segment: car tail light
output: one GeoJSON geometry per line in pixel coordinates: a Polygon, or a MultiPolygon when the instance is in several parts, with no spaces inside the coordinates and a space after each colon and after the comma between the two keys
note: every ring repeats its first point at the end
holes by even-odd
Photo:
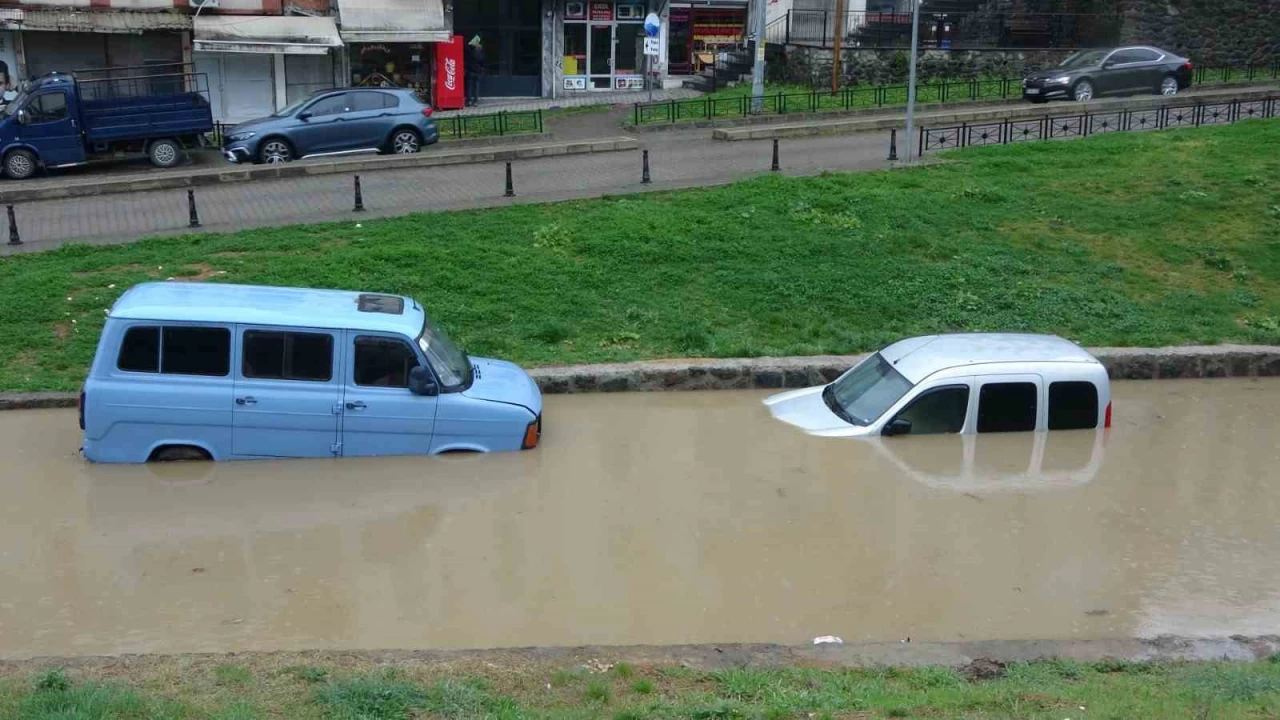
{"type": "Polygon", "coordinates": [[[1186,70],[1191,70],[1193,69],[1193,65],[1191,61],[1187,61],[1183,66],[1186,70]]]}
{"type": "Polygon", "coordinates": [[[426,105],[421,111],[424,116],[429,118],[433,115],[434,109],[432,106],[426,105]]]}
{"type": "Polygon", "coordinates": [[[522,449],[532,449],[536,447],[540,439],[541,429],[541,416],[528,424],[522,443],[522,449]]]}
{"type": "Polygon", "coordinates": [[[1105,411],[1104,426],[1106,428],[1111,428],[1112,424],[1112,405],[1109,401],[1105,411]]]}
{"type": "Polygon", "coordinates": [[[78,400],[77,405],[79,417],[79,426],[82,431],[85,429],[85,407],[86,395],[82,385],[81,391],[78,396],[78,400]]]}

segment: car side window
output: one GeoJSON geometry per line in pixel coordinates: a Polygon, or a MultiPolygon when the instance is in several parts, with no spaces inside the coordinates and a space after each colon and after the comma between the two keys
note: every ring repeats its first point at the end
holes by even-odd
{"type": "Polygon", "coordinates": [[[1093,429],[1097,427],[1099,402],[1097,388],[1091,381],[1064,381],[1050,383],[1048,395],[1048,429],[1053,430],[1080,429],[1093,429]]]}
{"type": "Polygon", "coordinates": [[[53,122],[64,119],[67,115],[67,102],[65,92],[52,92],[36,96],[26,107],[28,124],[35,124],[53,122]]]}
{"type": "Polygon", "coordinates": [[[329,96],[317,101],[310,106],[307,110],[314,117],[319,117],[340,114],[347,111],[348,93],[340,93],[340,94],[329,96]]]}
{"type": "Polygon", "coordinates": [[[970,391],[967,386],[959,385],[938,388],[927,391],[915,399],[894,418],[910,421],[911,425],[910,434],[954,434],[962,431],[966,416],[970,391]]]}
{"type": "Polygon", "coordinates": [[[122,341],[117,361],[117,368],[123,371],[134,372],[159,373],[160,327],[136,326],[128,329],[122,341]]]}
{"type": "Polygon", "coordinates": [[[1009,383],[989,383],[982,386],[979,395],[979,404],[977,422],[977,433],[1033,431],[1036,427],[1037,399],[1037,387],[1035,383],[1027,382],[1013,382],[1009,383]]]}
{"type": "Polygon", "coordinates": [[[249,330],[244,333],[243,342],[242,374],[247,378],[328,382],[332,376],[333,346],[332,335],[321,333],[289,332],[249,330]]]}
{"type": "Polygon", "coordinates": [[[1131,62],[1131,50],[1119,50],[1110,55],[1111,56],[1105,61],[1113,65],[1131,62]]]}
{"type": "Polygon", "coordinates": [[[380,93],[382,96],[382,107],[385,109],[394,109],[399,107],[400,102],[400,98],[394,95],[387,93],[380,93]]]}
{"type": "Polygon", "coordinates": [[[348,108],[354,112],[379,110],[389,107],[385,100],[389,98],[394,99],[387,93],[372,91],[362,91],[358,92],[349,93],[348,108]]]}
{"type": "Polygon", "coordinates": [[[355,339],[354,372],[355,385],[373,387],[407,388],[409,371],[419,365],[417,356],[407,343],[401,340],[381,337],[360,336],[355,339]]]}
{"type": "Polygon", "coordinates": [[[174,374],[212,376],[227,376],[230,369],[230,331],[226,328],[184,327],[164,327],[162,333],[161,374],[174,374]]]}
{"type": "Polygon", "coordinates": [[[1127,51],[1129,57],[1123,62],[1154,62],[1160,57],[1159,53],[1148,49],[1134,49],[1127,51]]]}

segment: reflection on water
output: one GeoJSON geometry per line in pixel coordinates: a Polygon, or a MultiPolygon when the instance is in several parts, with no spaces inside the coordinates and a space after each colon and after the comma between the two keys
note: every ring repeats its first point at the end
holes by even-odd
{"type": "Polygon", "coordinates": [[[854,640],[1100,637],[1273,631],[1280,616],[1280,533],[1275,524],[1280,477],[1275,435],[1280,408],[1280,380],[1115,383],[1115,426],[1111,431],[858,440],[814,438],[769,418],[756,392],[549,396],[544,443],[537,451],[489,456],[148,466],[91,466],[78,460],[75,411],[0,413],[0,445],[9,462],[0,485],[0,656],[322,648],[399,648],[717,642],[801,642],[830,633],[854,640]]]}

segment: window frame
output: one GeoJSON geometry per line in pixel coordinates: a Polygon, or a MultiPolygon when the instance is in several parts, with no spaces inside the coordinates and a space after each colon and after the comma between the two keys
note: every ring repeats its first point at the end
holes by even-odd
{"type": "Polygon", "coordinates": [[[1086,379],[1068,379],[1047,382],[1045,390],[1046,398],[1046,429],[1051,431],[1070,430],[1097,430],[1103,422],[1099,418],[1102,408],[1102,391],[1094,381],[1086,379]],[[1068,427],[1055,427],[1053,411],[1054,406],[1053,397],[1053,388],[1057,385],[1089,385],[1093,391],[1093,404],[1092,425],[1081,427],[1076,426],[1068,427]]]}
{"type": "Polygon", "coordinates": [[[345,98],[349,93],[345,91],[317,98],[302,111],[310,114],[313,118],[330,117],[336,115],[340,115],[350,111],[349,107],[344,100],[341,110],[334,112],[328,112],[321,114],[316,112],[315,108],[322,103],[331,100],[338,98],[345,98]]]}
{"type": "Polygon", "coordinates": [[[234,378],[233,359],[237,349],[235,333],[232,326],[216,323],[193,323],[180,321],[172,322],[149,320],[139,320],[124,327],[117,351],[114,370],[118,372],[141,376],[168,376],[209,379],[210,380],[234,378]],[[220,330],[228,333],[228,363],[226,372],[222,374],[197,374],[181,372],[166,372],[164,366],[165,331],[170,329],[189,330],[220,330]],[[119,366],[120,356],[129,333],[140,329],[150,329],[158,332],[156,362],[157,371],[123,369],[119,366]]]}
{"type": "Polygon", "coordinates": [[[238,350],[240,362],[237,368],[237,377],[246,381],[259,382],[301,382],[319,385],[331,384],[340,372],[341,362],[340,345],[342,335],[331,330],[269,326],[240,326],[238,350]],[[250,333],[275,334],[284,336],[295,335],[311,335],[327,338],[329,342],[329,376],[323,379],[288,376],[286,371],[290,369],[287,336],[285,346],[282,350],[282,377],[266,377],[247,374],[245,365],[250,333]]]}
{"type": "Polygon", "coordinates": [[[348,348],[350,355],[349,371],[346,380],[349,387],[358,388],[362,391],[401,391],[408,392],[408,378],[406,373],[406,385],[399,386],[368,385],[357,382],[358,343],[364,339],[381,341],[399,342],[409,349],[410,353],[416,360],[419,366],[425,367],[438,386],[439,382],[431,365],[419,352],[414,341],[398,334],[361,331],[348,331],[348,348]]]}
{"type": "MultiPolygon", "coordinates": [[[[972,402],[974,397],[973,384],[969,378],[953,378],[922,390],[912,397],[908,397],[900,408],[891,414],[882,427],[887,427],[915,405],[919,401],[928,396],[943,391],[961,389],[965,390],[966,394],[964,416],[959,430],[954,433],[923,433],[927,435],[963,435],[970,425],[970,416],[973,412],[972,402]]],[[[915,435],[914,431],[908,434],[915,435]]],[[[976,426],[976,414],[974,420],[976,426]]]]}
{"type": "Polygon", "coordinates": [[[66,119],[69,115],[69,103],[66,91],[59,88],[33,95],[23,108],[27,111],[27,125],[43,125],[61,121],[66,119]],[[52,96],[57,96],[61,97],[63,103],[62,108],[62,115],[58,117],[45,119],[43,115],[44,110],[41,108],[41,119],[37,119],[33,117],[32,109],[36,107],[41,103],[43,98],[52,96]]]}
{"type": "Polygon", "coordinates": [[[1043,420],[1045,409],[1043,379],[1037,375],[995,375],[982,377],[978,384],[973,428],[974,434],[999,434],[1011,432],[1031,432],[1040,430],[1043,425],[1043,420]],[[982,418],[982,395],[986,388],[992,385],[1031,385],[1034,392],[1035,405],[1033,415],[1033,425],[1028,429],[1006,430],[983,430],[981,426],[982,418]]]}

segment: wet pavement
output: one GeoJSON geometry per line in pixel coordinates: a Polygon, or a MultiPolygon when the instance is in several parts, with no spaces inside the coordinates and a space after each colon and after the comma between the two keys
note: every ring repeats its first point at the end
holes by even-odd
{"type": "Polygon", "coordinates": [[[1280,470],[1280,379],[1121,382],[1114,385],[1116,423],[1112,431],[870,440],[812,438],[767,417],[759,391],[548,396],[544,445],[536,451],[493,456],[96,467],[78,459],[75,411],[19,411],[0,415],[0,657],[293,649],[460,648],[758,642],[797,644],[830,633],[851,642],[1118,638],[1273,634],[1280,623],[1280,470]]]}

